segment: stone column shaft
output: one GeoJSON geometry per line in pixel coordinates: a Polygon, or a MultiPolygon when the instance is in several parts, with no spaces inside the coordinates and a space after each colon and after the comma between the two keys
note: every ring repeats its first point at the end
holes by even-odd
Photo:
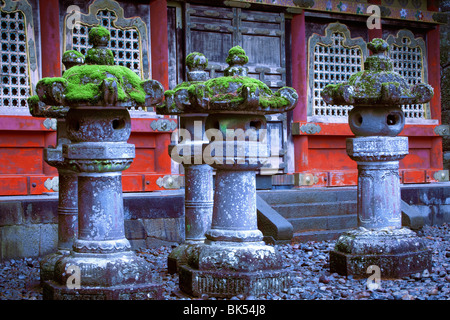
{"type": "Polygon", "coordinates": [[[78,191],[80,195],[85,195],[79,198],[79,234],[78,239],[91,241],[116,240],[125,238],[124,227],[123,202],[121,176],[121,172],[112,172],[110,173],[102,173],[80,174],[78,178],[78,191]]]}
{"type": "Polygon", "coordinates": [[[214,200],[218,205],[214,206],[211,230],[207,233],[207,237],[219,240],[235,239],[237,231],[245,231],[250,232],[258,230],[257,226],[256,193],[256,178],[254,170],[228,170],[218,169],[216,175],[214,200]]]}
{"type": "Polygon", "coordinates": [[[202,242],[205,238],[205,233],[209,228],[211,224],[211,220],[213,204],[212,185],[213,175],[212,177],[213,168],[205,164],[203,165],[184,165],[185,177],[185,219],[186,241],[188,243],[202,242]]]}
{"type": "Polygon", "coordinates": [[[358,226],[366,228],[381,228],[386,227],[401,228],[400,191],[399,165],[398,161],[388,161],[384,162],[358,162],[358,181],[357,196],[358,226]]]}
{"type": "Polygon", "coordinates": [[[74,241],[77,237],[78,233],[78,178],[76,172],[60,169],[58,170],[59,176],[59,190],[58,213],[58,250],[71,251],[74,241]]]}

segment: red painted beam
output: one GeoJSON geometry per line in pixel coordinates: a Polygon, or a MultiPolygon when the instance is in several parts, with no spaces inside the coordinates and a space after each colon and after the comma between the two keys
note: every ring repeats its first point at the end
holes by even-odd
{"type": "Polygon", "coordinates": [[[42,62],[41,66],[42,72],[42,77],[57,77],[61,75],[61,64],[60,41],[59,9],[59,0],[47,0],[45,1],[40,1],[39,4],[41,36],[41,42],[42,62]]]}
{"type": "Polygon", "coordinates": [[[167,7],[167,0],[154,0],[150,2],[150,13],[151,35],[151,55],[152,79],[159,81],[167,91],[169,88],[168,65],[168,36],[167,7]]]}

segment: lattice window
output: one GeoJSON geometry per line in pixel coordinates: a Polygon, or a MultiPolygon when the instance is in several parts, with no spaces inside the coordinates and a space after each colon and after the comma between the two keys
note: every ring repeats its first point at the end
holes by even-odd
{"type": "MultiPolygon", "coordinates": [[[[394,66],[394,70],[404,77],[407,81],[409,85],[426,82],[426,65],[424,57],[425,47],[424,41],[420,38],[415,39],[414,35],[409,30],[401,30],[397,35],[397,37],[389,36],[387,40],[390,45],[390,56],[393,61],[394,66]]],[[[402,108],[405,113],[405,117],[412,119],[423,119],[427,118],[426,104],[414,104],[412,105],[402,105],[402,108]]]]}
{"type": "MultiPolygon", "coordinates": [[[[111,37],[108,47],[112,50],[116,64],[124,66],[131,69],[140,76],[140,71],[141,67],[140,60],[140,39],[138,31],[131,29],[125,30],[114,27],[114,22],[117,18],[114,12],[107,10],[102,10],[98,12],[97,16],[103,26],[110,31],[111,37]]],[[[85,55],[88,49],[93,46],[88,43],[88,36],[89,30],[93,27],[81,24],[77,24],[73,29],[72,41],[73,49],[78,51],[85,55]]]]}
{"type": "Polygon", "coordinates": [[[321,97],[321,92],[326,85],[339,83],[347,81],[350,76],[355,73],[362,70],[364,58],[367,50],[366,45],[362,38],[351,39],[349,31],[346,26],[338,23],[333,23],[327,27],[325,36],[320,36],[316,34],[310,37],[309,44],[309,106],[308,115],[317,118],[325,117],[328,119],[346,119],[349,111],[353,107],[348,105],[329,105],[324,102],[321,97]]]}
{"type": "Polygon", "coordinates": [[[9,108],[27,108],[27,104],[26,100],[30,93],[27,68],[28,62],[26,46],[26,39],[24,18],[22,12],[17,12],[9,13],[1,12],[1,57],[2,61],[1,74],[1,90],[0,94],[1,102],[1,106],[9,108]]]}

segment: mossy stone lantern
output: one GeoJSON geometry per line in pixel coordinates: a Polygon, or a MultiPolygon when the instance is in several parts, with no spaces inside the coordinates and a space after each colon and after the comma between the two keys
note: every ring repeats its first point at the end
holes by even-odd
{"type": "Polygon", "coordinates": [[[160,284],[152,283],[152,273],[150,264],[135,254],[125,236],[121,172],[130,166],[135,155],[135,146],[127,143],[131,130],[130,116],[127,107],[150,106],[161,101],[163,96],[163,87],[159,82],[152,80],[143,81],[133,72],[126,67],[115,65],[112,53],[106,46],[109,40],[109,31],[103,27],[93,27],[89,33],[89,40],[93,47],[86,53],[85,64],[75,65],[65,71],[61,78],[44,78],[37,83],[36,90],[40,100],[47,105],[65,106],[69,107],[66,119],[68,137],[72,143],[63,145],[64,160],[71,169],[78,173],[78,236],[69,255],[63,257],[56,262],[54,275],[54,279],[44,282],[44,299],[97,299],[101,300],[136,299],[154,299],[160,297],[160,284]]]}
{"type": "Polygon", "coordinates": [[[358,229],[343,233],[337,241],[334,251],[330,252],[330,271],[346,275],[350,274],[359,277],[367,277],[368,268],[372,265],[379,266],[382,278],[397,278],[426,269],[431,270],[431,253],[420,238],[412,231],[401,227],[399,161],[408,154],[408,137],[396,137],[403,129],[405,122],[404,114],[401,108],[401,104],[417,104],[429,102],[433,95],[432,86],[421,84],[410,87],[405,79],[393,70],[393,64],[387,53],[390,47],[383,39],[374,39],[367,45],[373,54],[364,62],[364,70],[355,74],[345,83],[334,85],[327,85],[322,92],[323,99],[330,104],[341,104],[354,105],[349,115],[349,126],[356,137],[347,139],[347,152],[351,158],[357,162],[358,172],[357,205],[358,229]]]}
{"type": "Polygon", "coordinates": [[[267,245],[262,241],[263,235],[257,227],[256,198],[256,172],[268,159],[265,114],[286,112],[294,108],[298,98],[294,88],[284,87],[274,93],[261,81],[248,77],[245,65],[249,60],[243,49],[238,46],[230,49],[227,60],[229,66],[225,71],[225,76],[189,85],[184,93],[184,104],[171,104],[166,93],[166,104],[161,106],[167,110],[175,110],[182,107],[185,111],[207,113],[205,129],[210,142],[203,150],[203,159],[216,169],[213,212],[211,226],[205,234],[206,239],[203,243],[190,246],[187,251],[187,263],[179,267],[179,276],[180,288],[189,295],[199,296],[203,294],[219,297],[230,297],[238,294],[251,295],[280,291],[288,285],[289,273],[281,268],[281,260],[275,248],[267,245]]]}
{"type": "Polygon", "coordinates": [[[205,136],[205,122],[208,115],[201,110],[185,110],[185,106],[189,108],[188,94],[187,90],[189,86],[208,80],[208,74],[205,70],[208,64],[208,60],[202,53],[192,52],[186,57],[187,75],[188,81],[178,84],[174,89],[165,91],[165,107],[156,108],[156,113],[175,115],[179,116],[180,138],[182,143],[169,146],[169,153],[174,161],[183,164],[185,184],[185,241],[173,250],[168,257],[168,273],[175,273],[181,264],[186,263],[186,256],[187,248],[193,244],[202,243],[205,239],[205,233],[209,228],[211,224],[213,204],[213,168],[205,163],[202,156],[203,148],[208,142],[205,136]],[[183,154],[183,150],[189,150],[189,155],[183,154]]]}

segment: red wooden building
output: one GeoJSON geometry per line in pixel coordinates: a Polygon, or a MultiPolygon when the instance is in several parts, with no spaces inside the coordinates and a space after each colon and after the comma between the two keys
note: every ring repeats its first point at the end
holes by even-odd
{"type": "MultiPolygon", "coordinates": [[[[249,74],[275,89],[286,85],[294,87],[299,94],[299,101],[295,109],[286,116],[276,115],[269,118],[274,168],[261,170],[262,186],[334,186],[355,185],[357,181],[356,163],[348,157],[345,148],[345,139],[352,135],[346,120],[350,106],[328,106],[320,99],[320,91],[326,84],[344,81],[352,74],[362,69],[364,60],[369,53],[366,45],[373,37],[381,37],[390,44],[395,67],[411,83],[424,82],[434,86],[435,94],[430,104],[403,106],[407,120],[402,135],[409,136],[410,152],[400,164],[402,183],[422,183],[448,180],[448,173],[443,171],[442,142],[438,127],[441,123],[439,51],[439,17],[437,0],[368,0],[348,1],[326,0],[305,1],[287,0],[177,1],[155,0],[124,1],[104,0],[4,0],[0,2],[1,22],[0,163],[0,195],[34,195],[54,191],[57,171],[43,161],[43,148],[56,143],[55,120],[30,117],[26,99],[33,91],[37,81],[43,77],[59,77],[63,71],[61,56],[64,51],[72,49],[85,53],[88,47],[87,36],[89,28],[100,23],[111,31],[110,47],[114,53],[116,62],[129,67],[143,78],[157,79],[168,89],[185,80],[184,58],[192,51],[202,51],[209,59],[208,70],[213,78],[222,74],[228,49],[240,44],[249,56],[249,74]],[[369,29],[368,19],[374,12],[366,10],[373,3],[381,14],[381,28],[369,29]]],[[[129,142],[136,145],[136,159],[123,176],[124,192],[141,192],[177,188],[180,184],[178,168],[172,165],[167,151],[171,136],[177,125],[174,117],[158,116],[151,110],[130,110],[132,117],[132,134],[129,142]]]]}

